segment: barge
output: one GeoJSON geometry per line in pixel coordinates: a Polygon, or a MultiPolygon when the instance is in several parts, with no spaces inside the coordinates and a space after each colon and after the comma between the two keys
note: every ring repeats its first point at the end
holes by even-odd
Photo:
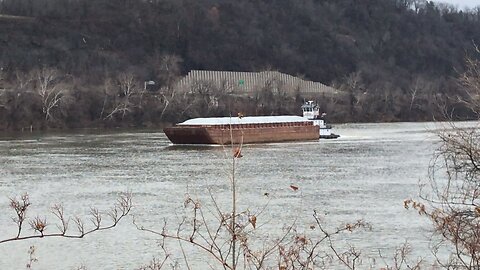
{"type": "Polygon", "coordinates": [[[173,144],[212,144],[227,145],[225,144],[266,143],[296,141],[312,141],[321,138],[337,138],[340,136],[331,133],[331,126],[325,124],[325,122],[319,114],[319,108],[314,102],[310,101],[302,105],[303,116],[271,116],[227,117],[194,118],[164,129],[166,135],[173,144]]]}

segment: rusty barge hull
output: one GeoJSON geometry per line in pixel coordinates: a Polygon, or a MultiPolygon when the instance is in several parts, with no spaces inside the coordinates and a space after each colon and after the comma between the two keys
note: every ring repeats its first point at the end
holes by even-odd
{"type": "Polygon", "coordinates": [[[231,125],[179,125],[164,129],[166,136],[175,144],[215,144],[224,145],[233,143],[236,144],[242,143],[246,144],[255,143],[266,143],[296,141],[307,141],[319,139],[319,127],[314,125],[310,122],[301,122],[299,123],[282,123],[231,125]]]}

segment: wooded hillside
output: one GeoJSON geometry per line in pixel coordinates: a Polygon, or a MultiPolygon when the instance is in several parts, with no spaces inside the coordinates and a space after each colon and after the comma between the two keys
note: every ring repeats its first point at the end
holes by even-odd
{"type": "Polygon", "coordinates": [[[334,86],[346,94],[335,100],[319,100],[334,121],[372,121],[429,120],[440,117],[439,107],[459,118],[467,117],[469,112],[462,107],[462,90],[456,79],[464,70],[465,57],[476,57],[474,44],[480,44],[480,8],[463,11],[448,5],[418,0],[123,0],[0,0],[0,92],[0,129],[19,129],[27,127],[70,127],[130,125],[148,126],[177,121],[196,116],[225,115],[241,110],[248,114],[298,113],[295,109],[303,97],[288,97],[273,93],[265,85],[256,97],[232,97],[218,93],[223,89],[209,89],[190,96],[175,96],[174,81],[191,69],[240,71],[274,70],[334,86]],[[153,80],[166,91],[151,93],[142,93],[145,80],[153,80]],[[180,113],[175,108],[184,102],[192,104],[189,109],[180,113]],[[211,108],[212,95],[219,105],[211,108]],[[254,108],[262,104],[262,111],[254,108]]]}

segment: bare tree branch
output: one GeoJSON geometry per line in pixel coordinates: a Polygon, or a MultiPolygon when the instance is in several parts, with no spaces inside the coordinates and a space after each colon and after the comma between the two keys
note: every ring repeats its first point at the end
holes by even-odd
{"type": "Polygon", "coordinates": [[[94,226],[94,227],[86,230],[83,220],[75,216],[74,221],[77,226],[77,234],[68,234],[68,220],[64,214],[63,206],[59,205],[54,205],[52,211],[55,217],[60,221],[60,225],[57,225],[59,232],[55,233],[48,233],[46,232],[48,225],[46,218],[35,217],[35,218],[29,221],[30,227],[34,230],[34,234],[30,235],[21,235],[23,229],[27,211],[30,205],[29,199],[27,194],[21,196],[20,200],[15,199],[11,199],[10,206],[15,212],[16,216],[12,219],[17,225],[17,235],[11,238],[0,239],[0,244],[14,241],[18,241],[35,238],[55,237],[76,238],[82,238],[87,235],[95,232],[110,229],[116,226],[124,217],[128,215],[132,207],[132,197],[131,193],[122,193],[113,209],[106,214],[112,216],[112,221],[110,225],[106,225],[102,221],[100,212],[94,208],[91,209],[91,220],[94,226]]]}

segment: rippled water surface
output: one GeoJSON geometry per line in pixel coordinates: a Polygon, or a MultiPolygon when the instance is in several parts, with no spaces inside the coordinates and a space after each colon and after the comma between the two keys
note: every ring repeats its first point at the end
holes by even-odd
{"type": "MultiPolygon", "coordinates": [[[[418,196],[418,180],[427,178],[427,168],[435,148],[436,136],[430,132],[437,127],[430,123],[396,123],[392,124],[348,124],[336,126],[336,132],[342,135],[341,139],[312,142],[245,145],[239,169],[240,209],[256,210],[268,203],[268,207],[261,219],[267,231],[279,231],[283,225],[297,221],[298,226],[307,226],[314,222],[311,216],[314,209],[321,213],[323,221],[332,227],[361,218],[373,224],[372,231],[352,234],[342,240],[356,246],[365,254],[378,254],[378,250],[387,255],[393,254],[394,248],[407,240],[414,248],[415,255],[428,255],[429,223],[414,213],[403,208],[403,200],[418,196]],[[300,188],[296,193],[290,188],[292,184],[300,188]]],[[[68,216],[86,216],[91,206],[106,209],[112,206],[120,192],[130,190],[133,194],[134,208],[132,213],[138,223],[151,228],[161,230],[165,218],[171,222],[182,215],[182,207],[186,192],[203,201],[209,202],[207,188],[211,188],[221,205],[229,203],[227,170],[229,166],[223,147],[172,146],[162,132],[117,132],[106,133],[44,134],[0,139],[0,239],[16,236],[15,225],[11,219],[14,213],[8,208],[9,198],[28,192],[32,203],[28,217],[45,217],[52,222],[48,230],[52,232],[56,230],[49,209],[54,203],[63,203],[68,216]]],[[[35,244],[37,261],[35,269],[72,269],[82,266],[92,269],[135,269],[161,253],[156,236],[136,230],[131,215],[114,229],[90,235],[83,239],[73,240],[54,238],[0,244],[0,269],[23,269],[28,261],[28,247],[35,244]]]]}

